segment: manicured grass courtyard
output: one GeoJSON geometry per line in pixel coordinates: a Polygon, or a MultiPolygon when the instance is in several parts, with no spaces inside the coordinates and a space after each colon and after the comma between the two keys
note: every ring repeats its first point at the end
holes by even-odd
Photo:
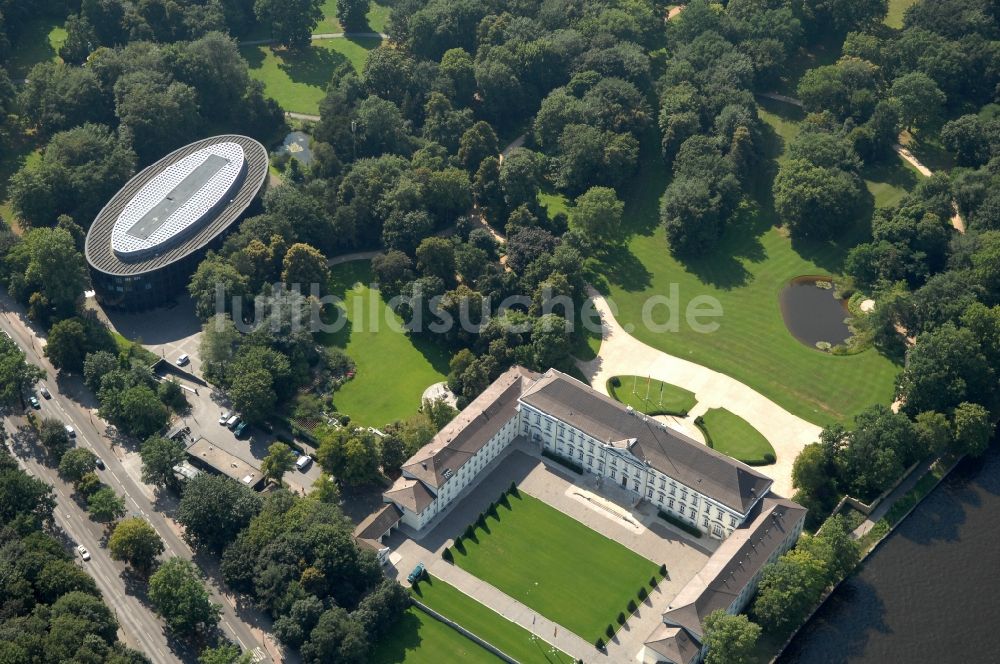
{"type": "Polygon", "coordinates": [[[462,550],[452,548],[455,564],[590,642],[603,637],[606,628],[637,594],[658,571],[658,566],[614,541],[600,534],[522,491],[508,497],[509,507],[499,505],[496,517],[486,516],[486,528],[475,528],[475,540],[463,539],[462,550]]]}
{"type": "Polygon", "coordinates": [[[502,660],[451,628],[415,608],[411,607],[386,635],[379,640],[370,655],[370,664],[441,664],[453,662],[460,662],[470,664],[502,664],[502,660]]]}
{"type": "Polygon", "coordinates": [[[337,332],[321,335],[322,344],[343,348],[356,364],[356,376],[333,395],[337,411],[349,415],[358,425],[379,426],[413,415],[420,406],[422,393],[431,384],[445,380],[450,358],[445,349],[426,339],[409,335],[402,331],[402,322],[386,303],[379,292],[368,287],[373,281],[369,261],[355,261],[332,267],[331,293],[342,299],[339,315],[347,315],[347,324],[337,332]]]}
{"type": "Polygon", "coordinates": [[[620,402],[648,415],[672,415],[683,416],[696,405],[697,400],[693,392],[677,386],[647,377],[629,376],[617,376],[608,380],[607,388],[610,395],[620,402]],[[618,386],[614,386],[617,379],[618,386]]]}
{"type": "Polygon", "coordinates": [[[505,618],[441,580],[430,577],[413,588],[413,593],[420,602],[457,623],[523,664],[555,664],[560,662],[568,664],[574,660],[561,651],[551,652],[552,646],[541,640],[532,640],[530,632],[505,618]]]}
{"type": "Polygon", "coordinates": [[[706,440],[714,450],[751,465],[769,465],[776,457],[775,451],[766,438],[744,419],[723,408],[711,408],[698,421],[698,425],[706,435],[706,440]]]}
{"type": "Polygon", "coordinates": [[[368,52],[380,45],[381,39],[377,37],[349,37],[313,41],[310,47],[298,53],[266,45],[241,47],[240,52],[248,62],[251,76],[263,82],[266,95],[274,99],[287,111],[308,114],[318,114],[320,102],[323,98],[335,68],[344,62],[350,62],[359,72],[363,68],[368,52]]]}

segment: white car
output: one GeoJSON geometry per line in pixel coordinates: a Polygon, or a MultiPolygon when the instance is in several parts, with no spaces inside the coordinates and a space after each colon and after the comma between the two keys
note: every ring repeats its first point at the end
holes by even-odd
{"type": "Polygon", "coordinates": [[[77,545],[77,549],[83,561],[88,561],[91,559],[91,555],[85,546],[81,545],[77,545]]]}
{"type": "Polygon", "coordinates": [[[222,425],[226,425],[228,421],[232,415],[229,411],[223,411],[220,415],[218,420],[218,424],[222,425]]]}
{"type": "Polygon", "coordinates": [[[177,358],[176,363],[179,366],[184,366],[189,363],[190,359],[189,354],[183,354],[177,358]]]}
{"type": "Polygon", "coordinates": [[[295,463],[297,469],[301,471],[305,471],[309,466],[312,462],[312,458],[308,455],[304,455],[299,457],[295,463]]]}
{"type": "Polygon", "coordinates": [[[73,427],[69,425],[65,425],[64,428],[67,435],[71,439],[76,437],[76,433],[74,428],[73,427]]]}

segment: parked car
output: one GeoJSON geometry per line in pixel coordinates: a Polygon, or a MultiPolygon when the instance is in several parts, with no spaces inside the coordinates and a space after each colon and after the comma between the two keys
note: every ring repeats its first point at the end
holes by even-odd
{"type": "Polygon", "coordinates": [[[43,384],[44,385],[40,385],[39,391],[45,399],[51,399],[51,394],[45,385],[43,384]]]}
{"type": "Polygon", "coordinates": [[[297,469],[301,471],[305,471],[309,467],[312,462],[312,458],[308,455],[304,455],[299,457],[295,463],[297,469]]]}
{"type": "Polygon", "coordinates": [[[77,545],[77,550],[81,557],[83,561],[88,561],[91,559],[91,555],[85,546],[81,545],[77,545]]]}
{"type": "Polygon", "coordinates": [[[95,461],[95,465],[98,469],[103,470],[106,468],[105,464],[101,458],[96,458],[95,461]]]}
{"type": "Polygon", "coordinates": [[[183,354],[177,358],[176,363],[179,366],[184,366],[189,363],[190,359],[189,354],[183,354]]]}
{"type": "Polygon", "coordinates": [[[75,430],[72,426],[68,424],[64,426],[64,430],[65,430],[69,438],[75,438],[76,434],[75,430]]]}
{"type": "Polygon", "coordinates": [[[218,422],[221,425],[226,425],[232,414],[230,411],[223,411],[220,415],[218,422]]]}
{"type": "Polygon", "coordinates": [[[240,421],[239,416],[233,415],[227,420],[226,425],[230,430],[234,430],[240,421]]]}
{"type": "Polygon", "coordinates": [[[407,578],[408,582],[411,584],[423,578],[425,571],[425,567],[421,561],[410,573],[407,578]]]}
{"type": "Polygon", "coordinates": [[[36,396],[32,396],[29,398],[29,402],[32,408],[37,410],[40,409],[40,403],[36,396]]]}
{"type": "Polygon", "coordinates": [[[233,432],[236,437],[240,437],[244,432],[248,426],[246,421],[241,421],[236,427],[233,432]]]}

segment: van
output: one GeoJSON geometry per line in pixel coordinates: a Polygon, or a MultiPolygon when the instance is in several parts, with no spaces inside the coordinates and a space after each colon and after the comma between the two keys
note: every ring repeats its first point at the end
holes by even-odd
{"type": "Polygon", "coordinates": [[[298,470],[303,471],[309,467],[312,462],[312,458],[308,455],[304,455],[299,457],[295,463],[298,470]]]}
{"type": "Polygon", "coordinates": [[[190,359],[188,354],[183,354],[177,358],[176,363],[179,366],[184,366],[188,363],[190,359]]]}
{"type": "Polygon", "coordinates": [[[235,429],[240,420],[239,415],[233,415],[227,420],[226,424],[227,428],[231,430],[235,429]]]}

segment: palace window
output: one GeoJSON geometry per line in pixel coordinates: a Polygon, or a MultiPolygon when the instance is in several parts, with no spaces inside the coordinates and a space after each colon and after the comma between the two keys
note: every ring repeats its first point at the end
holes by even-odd
{"type": "Polygon", "coordinates": [[[723,513],[721,509],[722,508],[717,508],[717,517],[720,521],[723,517],[723,513]]]}
{"type": "Polygon", "coordinates": [[[709,520],[707,516],[706,516],[704,517],[703,518],[703,524],[706,529],[709,525],[709,520]]]}
{"type": "Polygon", "coordinates": [[[647,487],[647,498],[652,499],[653,495],[653,491],[652,487],[647,487]]]}
{"type": "Polygon", "coordinates": [[[661,490],[665,489],[666,485],[665,479],[661,477],[659,483],[659,487],[661,490]]]}
{"type": "Polygon", "coordinates": [[[672,484],[670,488],[670,495],[673,496],[675,495],[676,491],[676,486],[672,484]]]}
{"type": "Polygon", "coordinates": [[[735,528],[737,524],[736,518],[734,517],[730,517],[730,521],[731,527],[735,528]]]}
{"type": "Polygon", "coordinates": [[[659,492],[658,493],[658,501],[661,505],[663,503],[665,498],[665,494],[661,491],[659,492]]]}
{"type": "Polygon", "coordinates": [[[682,489],[681,494],[681,498],[682,500],[686,500],[687,498],[687,489],[682,489]]]}
{"type": "Polygon", "coordinates": [[[669,499],[668,500],[668,508],[672,510],[674,509],[674,500],[675,499],[671,498],[669,499]]]}
{"type": "Polygon", "coordinates": [[[637,480],[633,480],[633,489],[635,492],[639,492],[639,484],[637,480]]]}
{"type": "Polygon", "coordinates": [[[693,521],[696,517],[696,511],[692,506],[689,510],[690,518],[693,521]]]}
{"type": "Polygon", "coordinates": [[[583,451],[584,450],[580,449],[578,450],[577,451],[577,457],[579,460],[583,460],[583,451]]]}

